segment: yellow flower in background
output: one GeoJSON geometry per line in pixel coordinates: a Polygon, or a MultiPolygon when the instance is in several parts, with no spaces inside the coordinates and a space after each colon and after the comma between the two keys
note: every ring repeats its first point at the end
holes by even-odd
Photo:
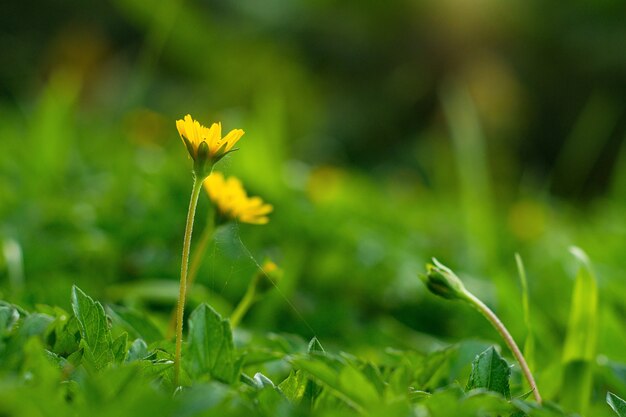
{"type": "Polygon", "coordinates": [[[204,182],[204,186],[211,200],[215,205],[221,216],[225,218],[253,224],[267,224],[270,219],[266,216],[273,210],[273,206],[264,202],[260,197],[248,197],[248,196],[240,180],[234,177],[225,178],[223,174],[219,172],[214,172],[208,176],[204,182]]]}
{"type": "Polygon", "coordinates": [[[188,114],[181,120],[176,120],[176,126],[181,138],[194,162],[194,170],[196,174],[203,178],[210,174],[213,165],[227,154],[235,150],[234,146],[244,134],[244,131],[240,129],[231,130],[226,136],[222,137],[221,123],[213,123],[210,128],[205,127],[195,120],[188,114]]]}

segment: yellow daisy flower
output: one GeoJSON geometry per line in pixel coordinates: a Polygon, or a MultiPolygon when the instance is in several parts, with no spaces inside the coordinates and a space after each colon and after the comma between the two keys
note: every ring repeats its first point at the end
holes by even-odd
{"type": "Polygon", "coordinates": [[[205,127],[195,120],[188,114],[181,120],[176,120],[176,126],[180,136],[194,162],[194,171],[203,178],[209,175],[213,165],[227,154],[235,150],[234,146],[244,134],[244,131],[240,129],[231,130],[226,136],[222,137],[221,123],[213,123],[210,128],[205,127]]]}
{"type": "Polygon", "coordinates": [[[231,219],[253,224],[267,224],[270,219],[266,216],[273,210],[273,206],[264,202],[260,197],[248,197],[246,192],[240,180],[234,177],[225,178],[223,174],[219,172],[214,172],[206,178],[203,184],[210,198],[217,208],[220,216],[227,219],[231,219]]]}

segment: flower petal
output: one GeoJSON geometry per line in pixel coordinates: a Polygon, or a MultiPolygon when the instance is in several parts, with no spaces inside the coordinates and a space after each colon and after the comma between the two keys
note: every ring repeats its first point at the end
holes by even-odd
{"type": "Polygon", "coordinates": [[[233,147],[240,139],[244,134],[245,133],[243,130],[239,129],[236,129],[232,130],[225,136],[223,140],[227,145],[225,150],[226,152],[230,151],[233,147]]]}

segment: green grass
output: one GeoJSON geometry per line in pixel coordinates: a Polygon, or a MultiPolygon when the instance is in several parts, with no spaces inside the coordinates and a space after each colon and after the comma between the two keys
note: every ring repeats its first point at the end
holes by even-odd
{"type": "MultiPolygon", "coordinates": [[[[595,50],[579,78],[607,77],[607,85],[621,85],[621,16],[604,3],[591,13],[580,4],[561,23],[542,7],[523,9],[532,24],[524,35],[524,18],[489,34],[514,57],[480,48],[466,52],[479,63],[448,79],[438,52],[413,51],[414,27],[422,27],[445,52],[449,39],[429,24],[429,17],[456,11],[411,4],[333,8],[307,1],[276,11],[246,2],[237,5],[164,2],[158,10],[144,0],[117,0],[112,8],[140,41],[124,49],[114,45],[90,66],[71,54],[76,39],[81,51],[98,51],[98,40],[71,29],[43,54],[42,74],[0,99],[0,325],[0,416],[242,416],[625,416],[626,338],[623,273],[626,269],[626,149],[623,142],[622,90],[582,85],[573,67],[566,73],[532,55],[555,50],[554,57],[587,56],[579,47],[595,50]],[[227,223],[218,227],[208,244],[186,304],[181,388],[173,383],[174,338],[170,319],[176,304],[186,210],[191,186],[191,165],[173,122],[188,112],[205,121],[221,120],[226,131],[241,126],[246,132],[236,152],[218,163],[220,171],[240,177],[249,191],[275,206],[267,226],[227,223]],[[471,306],[435,298],[417,277],[435,257],[457,272],[466,287],[498,315],[525,354],[545,402],[537,406],[518,365],[497,332],[471,306]],[[554,132],[566,133],[541,147],[547,167],[526,163],[524,152],[554,132]],[[260,271],[265,260],[275,261],[281,272],[271,284],[260,271]],[[555,96],[559,112],[543,115],[555,96]],[[569,24],[588,16],[590,25],[569,24]]],[[[198,204],[192,254],[213,212],[204,193],[198,204]]]]}
{"type": "MultiPolygon", "coordinates": [[[[471,182],[460,184],[467,189],[460,206],[456,194],[412,186],[392,173],[374,177],[350,168],[308,168],[262,145],[264,115],[258,115],[237,153],[223,162],[227,172],[237,173],[276,208],[268,226],[228,225],[220,227],[208,247],[195,288],[189,293],[183,387],[174,394],[171,365],[173,346],[168,320],[176,300],[179,256],[189,183],[188,163],[171,122],[142,141],[104,119],[81,115],[76,119],[44,99],[27,122],[12,114],[5,115],[3,171],[2,243],[2,335],[0,372],[3,376],[1,411],[8,415],[50,415],[86,413],[147,415],[154,410],[164,415],[360,415],[569,415],[575,411],[594,416],[613,415],[604,398],[609,390],[623,396],[626,389],[626,330],[622,325],[620,270],[624,267],[622,203],[614,197],[580,211],[553,199],[531,194],[520,200],[490,201],[490,226],[476,235],[466,222],[481,222],[482,208],[470,218],[459,215],[475,199],[491,198],[484,194],[472,196],[471,182]],[[471,309],[431,297],[416,277],[432,255],[448,260],[470,289],[495,310],[521,345],[533,328],[533,370],[547,404],[537,409],[524,391],[520,371],[495,332],[471,309]],[[231,330],[227,320],[266,257],[276,260],[285,274],[257,300],[237,328],[231,330]],[[479,384],[472,366],[494,345],[512,373],[498,376],[507,389],[479,384]],[[567,251],[569,244],[581,245],[594,263],[598,278],[591,279],[584,265],[576,277],[577,262],[567,251]],[[522,253],[526,275],[523,288],[518,288],[514,251],[522,253]],[[47,143],[43,160],[31,151],[42,146],[40,133],[59,140],[47,143]],[[518,234],[520,218],[537,228],[534,235],[518,234]],[[490,250],[489,257],[467,261],[482,245],[490,250]],[[71,288],[76,282],[103,305],[71,288]],[[286,181],[277,171],[296,176],[286,181]]],[[[71,107],[71,97],[50,87],[51,102],[71,107]]],[[[197,230],[204,228],[208,204],[200,199],[197,230]]],[[[271,128],[275,149],[287,147],[279,129],[271,128]]],[[[466,171],[478,161],[464,154],[466,171]]]]}

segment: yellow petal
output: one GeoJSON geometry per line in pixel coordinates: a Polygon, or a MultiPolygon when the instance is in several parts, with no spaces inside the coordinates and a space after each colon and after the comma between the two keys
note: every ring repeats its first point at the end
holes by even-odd
{"type": "Polygon", "coordinates": [[[240,139],[244,134],[245,133],[243,130],[239,129],[236,129],[232,130],[225,136],[223,140],[227,145],[225,149],[226,152],[230,151],[233,147],[240,139]]]}
{"type": "Polygon", "coordinates": [[[206,136],[206,140],[212,153],[215,154],[219,148],[218,144],[221,138],[221,123],[213,123],[210,129],[208,129],[206,136]]]}

